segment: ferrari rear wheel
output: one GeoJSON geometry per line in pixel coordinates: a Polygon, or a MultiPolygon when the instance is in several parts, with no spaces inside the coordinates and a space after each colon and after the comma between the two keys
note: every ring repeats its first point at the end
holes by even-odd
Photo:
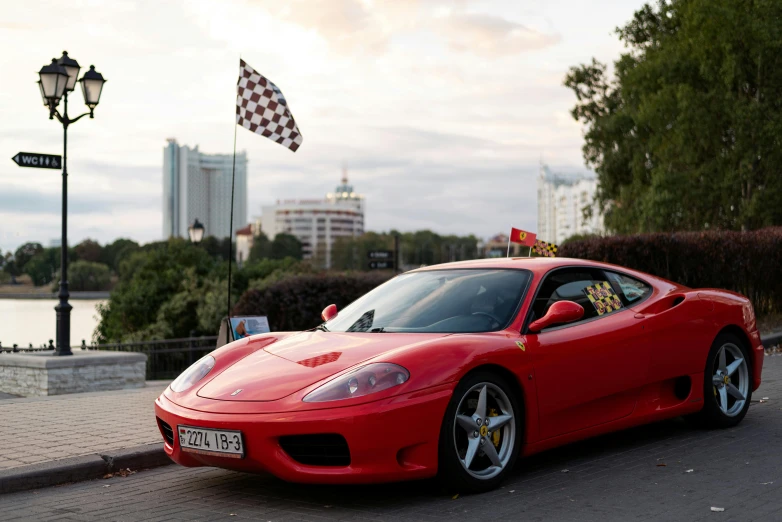
{"type": "Polygon", "coordinates": [[[460,492],[480,492],[495,488],[509,472],[519,452],[521,436],[521,409],[510,385],[501,376],[488,372],[476,372],[465,379],[457,386],[444,418],[440,440],[440,475],[448,485],[460,492]]]}
{"type": "Polygon", "coordinates": [[[744,342],[732,334],[722,334],[715,340],[709,353],[704,375],[704,407],[698,419],[705,427],[721,428],[734,426],[740,422],[746,414],[751,400],[752,387],[750,361],[744,342]]]}

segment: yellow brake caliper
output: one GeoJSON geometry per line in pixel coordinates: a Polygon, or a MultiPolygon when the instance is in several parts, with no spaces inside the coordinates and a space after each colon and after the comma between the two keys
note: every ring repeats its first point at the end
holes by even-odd
{"type": "MultiPolygon", "coordinates": [[[[499,448],[500,440],[500,432],[501,431],[497,430],[492,433],[492,442],[496,448],[499,448]]],[[[492,408],[490,408],[488,417],[495,417],[499,415],[496,409],[492,408]]]]}

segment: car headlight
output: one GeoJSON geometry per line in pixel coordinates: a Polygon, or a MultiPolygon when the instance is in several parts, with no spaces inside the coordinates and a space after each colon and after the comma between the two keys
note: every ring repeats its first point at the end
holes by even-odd
{"type": "Polygon", "coordinates": [[[390,363],[371,363],[336,378],[322,385],[308,394],[303,398],[303,402],[324,402],[341,400],[364,396],[372,393],[379,392],[404,383],[409,379],[410,374],[404,367],[390,363]]]}
{"type": "Polygon", "coordinates": [[[211,355],[207,355],[197,361],[188,368],[173,381],[170,386],[173,392],[181,392],[190,388],[207,375],[215,365],[215,359],[211,355]]]}

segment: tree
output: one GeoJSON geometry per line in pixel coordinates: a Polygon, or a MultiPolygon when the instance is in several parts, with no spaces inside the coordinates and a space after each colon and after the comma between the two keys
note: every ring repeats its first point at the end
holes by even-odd
{"type": "Polygon", "coordinates": [[[0,252],[0,284],[5,284],[10,281],[11,275],[10,273],[6,272],[5,268],[7,261],[6,256],[11,254],[3,254],[1,249],[0,252]]]}
{"type": "Polygon", "coordinates": [[[300,241],[293,235],[285,233],[278,233],[275,237],[270,246],[269,251],[269,257],[273,259],[281,259],[290,258],[300,260],[303,258],[302,245],[300,241]]]}
{"type": "Polygon", "coordinates": [[[109,289],[111,280],[109,267],[104,264],[81,260],[77,260],[70,264],[68,268],[68,273],[69,289],[72,291],[101,291],[109,289]]]}
{"type": "Polygon", "coordinates": [[[261,232],[253,237],[253,243],[248,257],[248,261],[259,261],[266,258],[269,258],[271,253],[271,243],[265,233],[261,232]]]}
{"type": "Polygon", "coordinates": [[[74,260],[82,260],[94,263],[97,263],[101,261],[103,256],[103,250],[99,243],[90,239],[86,239],[74,247],[71,257],[74,260]]]}
{"type": "Polygon", "coordinates": [[[659,0],[656,5],[644,5],[617,34],[629,49],[614,64],[613,77],[609,77],[606,66],[596,61],[571,68],[564,82],[575,94],[578,101],[571,114],[585,125],[583,153],[586,163],[595,169],[599,179],[598,201],[606,213],[605,220],[608,229],[620,233],[715,229],[751,229],[782,223],[782,207],[777,203],[782,195],[782,94],[782,26],[778,22],[782,13],[782,4],[769,0],[659,0]]]}
{"type": "Polygon", "coordinates": [[[474,259],[477,255],[477,238],[473,236],[441,236],[429,230],[403,233],[393,230],[387,233],[366,232],[362,236],[341,238],[336,241],[332,249],[332,269],[345,270],[367,270],[369,261],[368,252],[376,250],[394,250],[394,236],[400,236],[400,261],[403,267],[414,267],[454,261],[474,259]]]}
{"type": "MultiPolygon", "coordinates": [[[[229,250],[229,238],[225,237],[219,239],[213,236],[206,236],[198,246],[206,251],[211,256],[216,259],[221,259],[228,262],[229,250]]],[[[235,244],[231,243],[230,248],[231,255],[235,256],[235,244]]]]}
{"type": "MultiPolygon", "coordinates": [[[[198,287],[215,267],[216,261],[206,251],[180,238],[173,238],[168,241],[148,244],[119,263],[119,280],[108,303],[99,307],[100,322],[96,330],[95,340],[99,342],[118,341],[143,338],[142,332],[157,321],[160,308],[175,295],[192,287],[186,286],[186,282],[194,278],[198,287]]],[[[189,331],[177,333],[189,335],[189,331]]],[[[181,321],[176,324],[184,324],[188,321],[181,321]]]]}
{"type": "Polygon", "coordinates": [[[20,272],[24,270],[25,265],[37,254],[43,251],[43,247],[40,243],[28,242],[19,247],[15,252],[14,257],[16,268],[20,272]]]}
{"type": "Polygon", "coordinates": [[[16,262],[12,253],[11,252],[7,252],[4,257],[3,262],[3,272],[9,275],[11,283],[15,284],[15,277],[21,274],[21,271],[19,271],[16,262]]]}
{"type": "Polygon", "coordinates": [[[139,244],[132,240],[123,238],[120,238],[109,244],[105,245],[102,251],[101,262],[107,265],[115,272],[119,272],[119,263],[120,261],[139,249],[139,244]]]}
{"type": "Polygon", "coordinates": [[[34,285],[39,286],[47,285],[53,281],[60,267],[60,248],[47,248],[37,254],[26,263],[24,272],[30,276],[34,285]]]}

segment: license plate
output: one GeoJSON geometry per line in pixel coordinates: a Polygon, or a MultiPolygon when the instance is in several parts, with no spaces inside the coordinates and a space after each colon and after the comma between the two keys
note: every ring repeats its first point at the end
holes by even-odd
{"type": "Polygon", "coordinates": [[[179,425],[178,429],[179,443],[182,451],[207,455],[234,458],[243,458],[244,454],[242,435],[240,431],[228,430],[219,430],[179,425]]]}

